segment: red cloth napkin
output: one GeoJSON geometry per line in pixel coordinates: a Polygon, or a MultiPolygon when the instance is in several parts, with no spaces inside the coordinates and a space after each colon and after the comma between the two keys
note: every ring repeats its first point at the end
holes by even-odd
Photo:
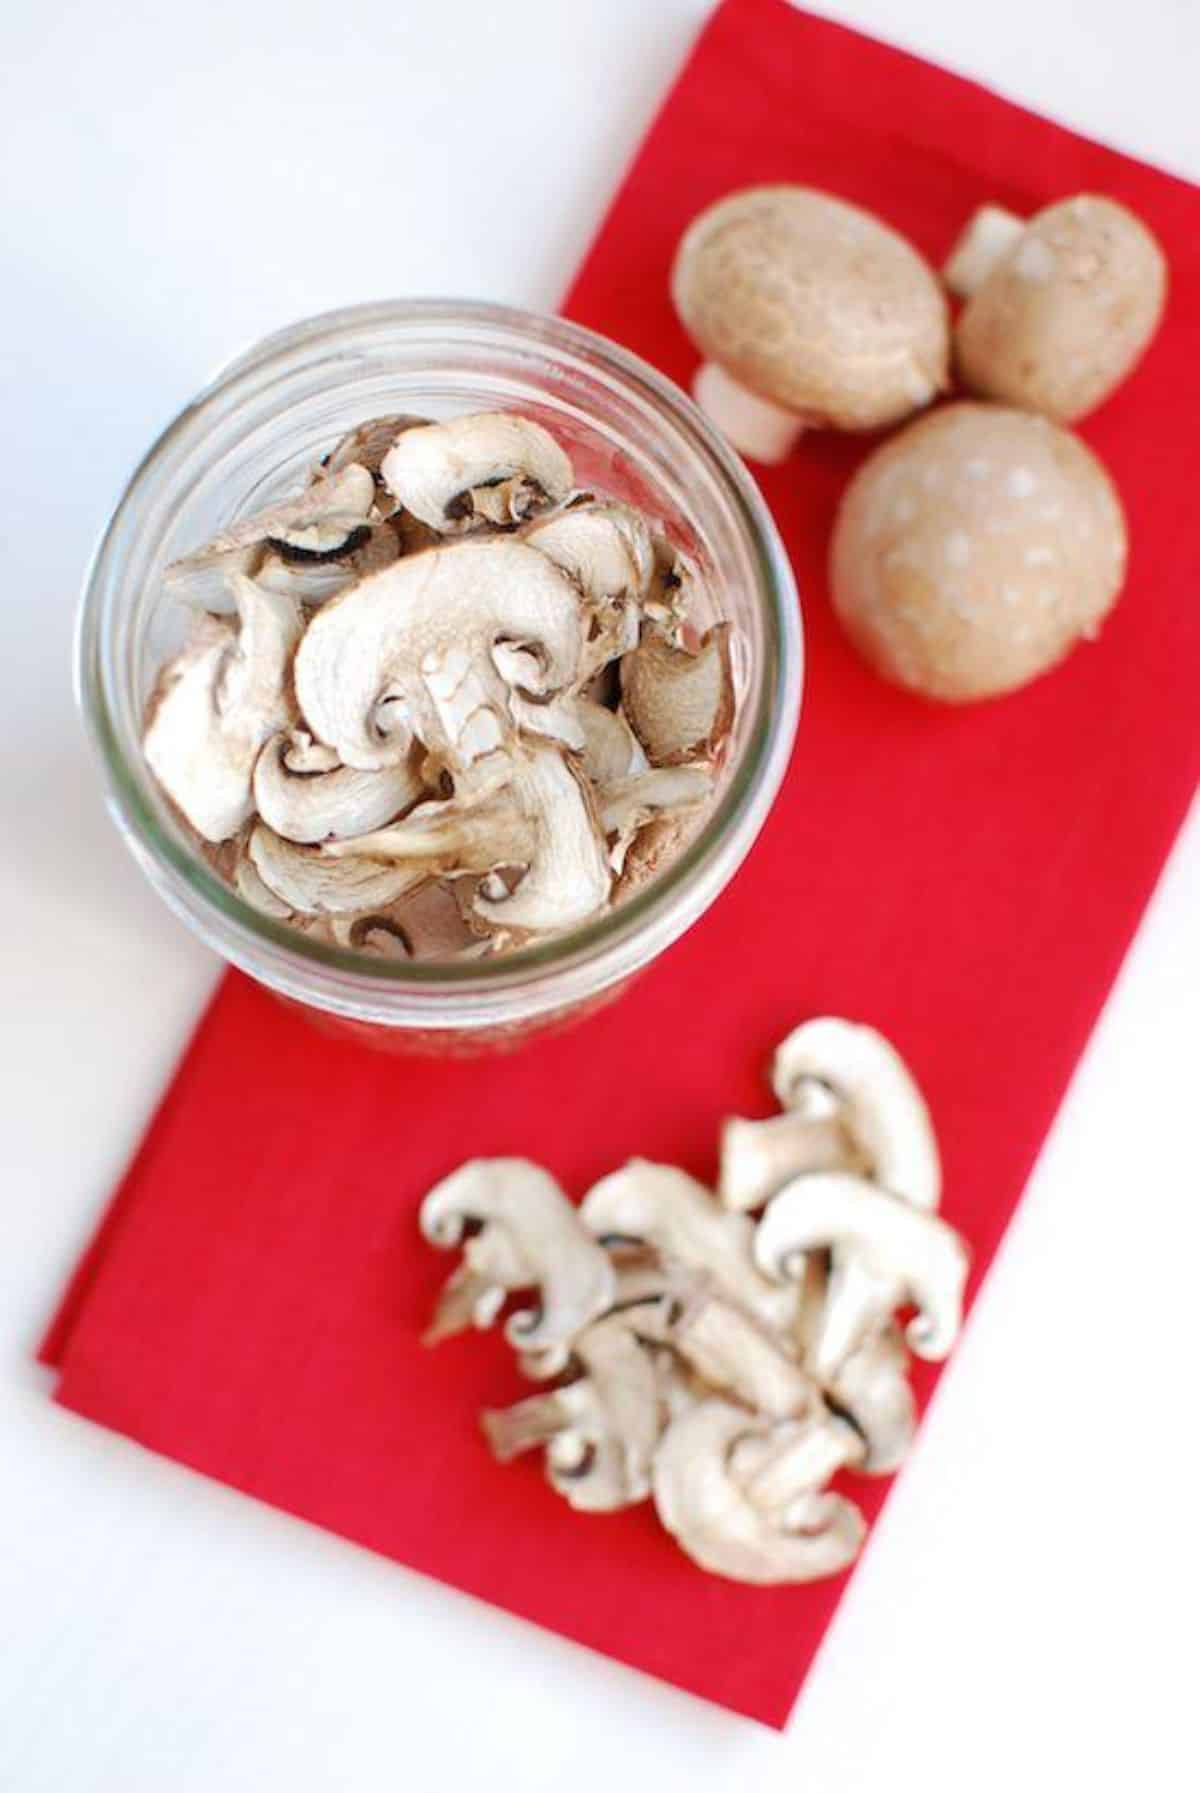
{"type": "MultiPolygon", "coordinates": [[[[1124,492],[1134,541],[1130,586],[1101,640],[1024,694],[959,712],[925,706],[877,682],[845,646],[827,608],[823,563],[835,499],[867,445],[815,435],[763,484],[799,574],[811,655],[805,711],[787,788],[745,870],[705,919],[613,1008],[510,1057],[471,1062],[407,1062],[327,1039],[236,975],[224,979],[46,1343],[61,1402],[205,1473],[734,1710],[782,1725],[844,1585],[755,1590],[701,1575],[660,1531],[649,1506],[611,1517],[576,1516],[548,1489],[533,1463],[495,1467],[477,1431],[476,1411],[522,1393],[500,1339],[471,1335],[426,1354],[417,1337],[451,1263],[419,1242],[415,1207],[432,1181],[471,1153],[528,1153],[548,1163],[573,1193],[636,1152],[713,1175],[720,1116],[770,1112],[762,1071],[771,1046],[800,1018],[829,1010],[871,1020],[896,1039],[928,1092],[944,1145],[947,1217],[975,1244],[975,1283],[995,1249],[1185,811],[1197,774],[1200,519],[1191,438],[1200,409],[1200,206],[1194,189],[1021,111],[972,85],[774,0],[728,0],[710,22],[634,164],[566,307],[685,381],[695,361],[666,296],[672,246],[694,211],[734,186],[782,178],[824,186],[878,210],[938,261],[975,203],[992,198],[1023,212],[1080,189],[1111,193],[1136,207],[1165,242],[1175,278],[1167,322],[1140,371],[1085,429],[1124,492]]],[[[873,1517],[887,1485],[862,1481],[858,1495],[873,1517]]]]}

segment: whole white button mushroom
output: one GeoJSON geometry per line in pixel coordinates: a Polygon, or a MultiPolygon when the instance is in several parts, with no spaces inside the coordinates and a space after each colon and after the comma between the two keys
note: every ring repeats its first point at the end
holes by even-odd
{"type": "Polygon", "coordinates": [[[895,423],[931,401],[948,383],[949,331],[945,299],[930,267],[905,239],[869,213],[827,194],[797,185],[755,187],[731,195],[699,214],[680,241],[672,274],[672,298],[685,328],[706,357],[693,385],[697,401],[740,451],[759,462],[780,462],[806,426],[866,431],[895,423]]]}
{"type": "Polygon", "coordinates": [[[954,332],[957,369],[966,389],[1070,422],[1093,410],[1123,381],[1145,350],[1161,318],[1167,292],[1167,265],[1162,249],[1147,227],[1125,207],[1107,198],[1081,194],[1046,207],[1027,222],[995,207],[983,207],[970,223],[943,270],[948,285],[967,300],[954,332]]]}
{"type": "Polygon", "coordinates": [[[1118,495],[1099,461],[1075,436],[1041,416],[993,405],[961,401],[915,422],[879,448],[861,467],[842,499],[832,538],[830,575],[834,609],[855,645],[884,677],[926,697],[961,703],[1014,690],[1058,663],[1079,639],[1093,639],[1119,594],[1125,573],[1128,538],[1118,495]]]}

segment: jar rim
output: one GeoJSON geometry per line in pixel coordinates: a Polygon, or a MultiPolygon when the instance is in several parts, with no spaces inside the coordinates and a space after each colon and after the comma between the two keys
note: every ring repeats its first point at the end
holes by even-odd
{"type": "MultiPolygon", "coordinates": [[[[266,952],[272,964],[265,981],[304,1002],[362,1018],[374,998],[385,1006],[370,1018],[396,1021],[387,1000],[409,999],[422,1025],[447,997],[478,1000],[480,1022],[496,1018],[488,998],[545,979],[534,1013],[572,999],[559,985],[583,965],[612,959],[611,983],[632,973],[683,930],[669,925],[670,914],[732,838],[741,842],[731,876],[762,825],[787,765],[798,716],[802,655],[800,615],[791,569],[766,505],[744,466],[689,397],[649,363],[598,333],[568,320],[483,301],[424,299],[371,302],[317,314],[270,334],[226,363],[201,392],[167,425],[138,464],[100,537],[85,578],[76,638],[76,678],[79,703],[106,772],[110,807],[161,894],[190,921],[198,905],[232,925],[219,949],[256,975],[265,975],[239,955],[239,945],[266,952]],[[706,463],[732,507],[753,557],[764,636],[764,666],[755,713],[730,778],[700,830],[677,859],[621,904],[569,930],[489,958],[461,963],[376,959],[314,938],[250,906],[198,853],[163,825],[148,789],[149,774],[124,749],[113,693],[117,674],[106,633],[108,599],[130,540],[136,538],[164,463],[184,438],[205,430],[209,416],[303,365],[313,351],[323,359],[371,330],[417,326],[438,331],[478,329],[551,353],[575,355],[653,405],[706,463]],[[335,974],[346,994],[307,985],[304,974],[335,974]]],[[[697,919],[727,880],[723,878],[683,925],[697,919]]]]}

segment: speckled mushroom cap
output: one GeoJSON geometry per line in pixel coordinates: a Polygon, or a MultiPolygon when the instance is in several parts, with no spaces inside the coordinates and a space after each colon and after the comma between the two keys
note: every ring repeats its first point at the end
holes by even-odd
{"type": "Polygon", "coordinates": [[[1161,317],[1167,289],[1167,264],[1157,240],[1129,210],[1107,198],[1083,195],[1047,207],[1032,219],[965,304],[954,335],[960,377],[969,390],[1070,422],[1092,410],[1125,378],[1146,347],[1161,317]]]}
{"type": "Polygon", "coordinates": [[[867,212],[819,191],[781,184],[736,192],[698,215],[682,238],[672,272],[672,295],[682,322],[703,353],[744,386],[818,426],[863,431],[893,423],[930,401],[948,380],[948,325],[945,301],[932,271],[907,241],[867,212]]]}
{"type": "Polygon", "coordinates": [[[959,703],[1012,691],[1060,661],[1079,638],[1093,638],[1121,589],[1126,565],[1126,530],[1119,498],[1101,464],[1076,437],[1043,417],[988,404],[961,401],[912,423],[872,454],[849,485],[838,513],[831,548],[831,584],[835,610],[860,652],[888,679],[928,697],[959,703]]]}

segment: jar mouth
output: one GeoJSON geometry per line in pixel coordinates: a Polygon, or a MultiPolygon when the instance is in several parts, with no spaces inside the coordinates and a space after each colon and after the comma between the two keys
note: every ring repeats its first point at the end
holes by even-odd
{"type": "Polygon", "coordinates": [[[700,915],[735,871],[765,818],[787,765],[798,716],[802,646],[798,605],[790,567],[767,508],[746,469],[685,392],[641,358],[585,327],[554,317],[484,302],[435,299],[368,303],[320,314],[273,334],[225,365],[203,391],[165,428],[135,471],[96,548],[86,578],[75,643],[78,701],[107,773],[109,806],[148,874],[171,905],[194,922],[197,903],[226,921],[219,950],[240,964],[238,948],[268,953],[274,973],[266,981],[302,1000],[361,1013],[361,998],[457,992],[482,996],[612,957],[614,980],[638,969],[684,929],[671,924],[683,898],[694,896],[684,927],[700,915]],[[661,413],[719,484],[752,553],[762,626],[761,663],[755,706],[738,757],[710,814],[678,858],[620,905],[546,940],[515,947],[496,957],[459,963],[377,959],[311,937],[253,908],[163,820],[148,769],[123,739],[116,694],[121,671],[109,618],[120,561],[145,524],[147,507],[171,502],[163,487],[166,468],[240,397],[272,386],[304,363],[306,349],[325,358],[353,353],[356,338],[388,328],[488,332],[543,353],[572,356],[603,370],[609,381],[661,413]],[[304,968],[352,982],[360,1000],[347,1006],[305,987],[304,968]],[[723,847],[736,853],[732,866],[708,891],[700,887],[723,847]]]}

